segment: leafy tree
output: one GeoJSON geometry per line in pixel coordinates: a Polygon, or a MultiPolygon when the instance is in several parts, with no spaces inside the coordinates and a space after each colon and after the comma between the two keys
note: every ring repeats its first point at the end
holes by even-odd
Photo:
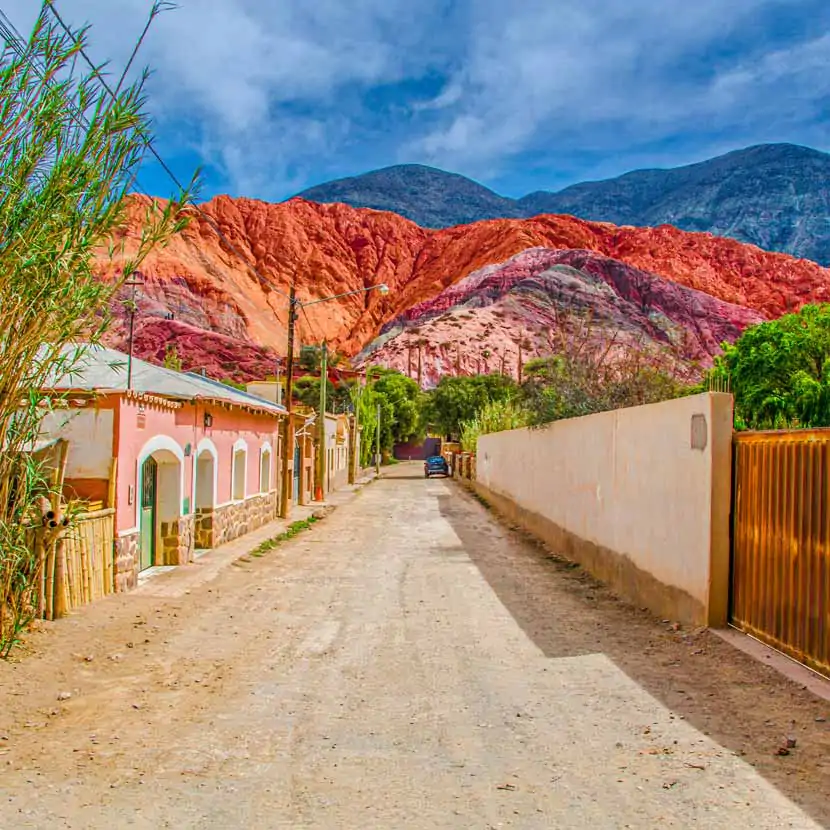
{"type": "Polygon", "coordinates": [[[353,404],[359,424],[362,428],[362,433],[360,447],[361,465],[366,466],[372,463],[374,454],[390,450],[393,445],[392,433],[393,411],[391,403],[382,395],[377,392],[371,383],[364,386],[357,384],[352,389],[353,404]],[[380,406],[381,427],[380,446],[377,441],[378,413],[378,406],[380,406]]]}
{"type": "Polygon", "coordinates": [[[461,424],[460,438],[463,451],[476,453],[478,438],[482,435],[525,427],[530,423],[530,414],[516,400],[512,399],[490,401],[472,419],[461,424]]]}
{"type": "MultiPolygon", "coordinates": [[[[304,405],[315,409],[319,408],[320,394],[320,378],[308,375],[298,378],[293,385],[294,398],[304,405]]],[[[343,411],[349,406],[351,399],[350,387],[352,383],[347,381],[336,384],[327,379],[326,393],[327,399],[327,411],[332,412],[343,411]]]]}
{"type": "Polygon", "coordinates": [[[224,378],[219,381],[230,388],[235,389],[239,391],[247,391],[247,386],[244,382],[237,381],[231,378],[224,378]]]}
{"type": "Polygon", "coordinates": [[[735,400],[736,427],[756,429],[830,426],[830,305],[806,305],[798,312],[748,328],[734,345],[724,344],[724,350],[706,379],[707,384],[732,390],[735,400]]]}
{"type": "Polygon", "coordinates": [[[169,344],[167,345],[163,363],[164,367],[176,371],[182,371],[182,362],[178,355],[177,349],[175,344],[169,344]]]}
{"type": "Polygon", "coordinates": [[[525,365],[520,401],[529,414],[531,425],[538,426],[560,419],[578,417],[598,412],[652,403],[673,398],[690,391],[687,383],[679,378],[687,372],[678,352],[672,349],[658,350],[639,342],[622,341],[619,332],[610,333],[604,328],[596,325],[591,315],[572,313],[566,309],[560,312],[552,341],[553,355],[531,360],[525,365]]]}
{"type": "Polygon", "coordinates": [[[518,387],[511,378],[498,374],[471,376],[444,376],[436,388],[426,395],[423,403],[422,422],[444,435],[457,437],[460,433],[462,424],[472,420],[487,404],[497,401],[506,401],[515,395],[518,387]]]}
{"type": "Polygon", "coordinates": [[[557,420],[582,416],[598,412],[653,403],[677,397],[690,390],[672,374],[669,366],[662,365],[660,355],[630,347],[609,358],[602,359],[600,354],[590,351],[581,354],[565,353],[528,362],[520,399],[529,413],[531,425],[543,425],[557,420]]]}
{"type": "Polygon", "coordinates": [[[416,382],[412,379],[396,371],[387,370],[380,375],[373,385],[374,391],[385,399],[391,405],[392,413],[389,428],[389,445],[406,442],[416,438],[420,433],[421,424],[420,419],[420,405],[421,391],[416,382]]]}
{"type": "MultiPolygon", "coordinates": [[[[121,85],[114,99],[101,86],[95,71],[84,72],[80,52],[87,49],[87,31],[71,37],[56,24],[44,4],[27,45],[6,43],[0,63],[0,303],[0,388],[0,656],[6,656],[35,612],[42,560],[32,551],[29,537],[31,524],[42,524],[38,506],[45,492],[58,500],[56,477],[47,481],[47,469],[30,453],[50,404],[39,392],[80,368],[86,350],[75,343],[98,343],[107,322],[109,303],[121,280],[103,281],[96,276],[97,257],[109,249],[114,271],[124,278],[131,277],[150,250],[182,226],[181,204],[189,197],[184,193],[169,203],[145,202],[141,233],[127,240],[122,232],[131,203],[128,197],[151,131],[143,109],[142,83],[121,85]]],[[[131,213],[142,220],[141,204],[132,203],[131,213]]],[[[161,7],[153,3],[151,20],[161,7]]]]}
{"type": "Polygon", "coordinates": [[[372,366],[367,371],[367,382],[365,386],[355,385],[351,391],[358,420],[363,429],[361,449],[361,463],[370,464],[373,455],[377,450],[377,409],[380,405],[380,452],[390,452],[396,443],[413,440],[421,434],[420,405],[421,392],[416,382],[397,371],[372,366]]]}
{"type": "MultiPolygon", "coordinates": [[[[308,346],[302,346],[298,358],[298,364],[302,370],[311,375],[319,375],[322,363],[322,346],[310,345],[308,346]]],[[[339,366],[344,362],[344,358],[342,354],[338,352],[329,350],[327,354],[327,364],[332,368],[339,366]]]]}

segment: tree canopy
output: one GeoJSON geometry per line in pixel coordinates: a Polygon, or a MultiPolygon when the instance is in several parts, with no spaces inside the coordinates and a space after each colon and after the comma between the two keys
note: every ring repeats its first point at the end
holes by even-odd
{"type": "Polygon", "coordinates": [[[521,389],[520,401],[529,414],[531,425],[542,425],[558,420],[582,416],[609,410],[658,402],[679,396],[687,389],[660,360],[659,355],[634,349],[630,349],[611,360],[604,358],[603,352],[587,350],[580,353],[562,353],[529,361],[525,369],[526,380],[521,389]]]}
{"type": "MultiPolygon", "coordinates": [[[[88,32],[66,33],[54,20],[45,2],[28,43],[6,42],[0,64],[0,107],[3,113],[0,146],[0,228],[0,346],[3,394],[0,398],[0,596],[0,657],[8,653],[35,612],[42,560],[35,555],[29,535],[39,519],[38,506],[47,495],[59,506],[58,483],[30,453],[51,402],[40,395],[57,377],[72,375],[85,355],[76,344],[100,342],[112,300],[123,279],[133,276],[147,254],[181,228],[185,218],[180,209],[191,195],[179,192],[171,202],[147,202],[138,234],[123,234],[135,178],[152,132],[144,110],[144,79],[120,85],[113,94],[103,88],[98,68],[86,70],[80,55],[88,49],[88,32]],[[98,258],[109,249],[115,281],[99,279],[98,258]]],[[[163,5],[151,5],[151,22],[163,5]]]]}
{"type": "Polygon", "coordinates": [[[425,425],[446,436],[459,437],[463,423],[473,420],[478,412],[488,404],[497,401],[505,401],[516,395],[518,388],[516,384],[511,378],[498,374],[472,376],[443,376],[437,387],[426,395],[422,412],[422,419],[425,425]]]}
{"type": "Polygon", "coordinates": [[[740,428],[761,429],[830,426],[830,305],[805,305],[799,312],[748,328],[733,345],[725,344],[723,355],[717,358],[709,376],[725,388],[730,388],[735,398],[736,425],[740,428]]]}
{"type": "Polygon", "coordinates": [[[354,407],[363,430],[361,445],[362,464],[369,463],[373,453],[378,452],[377,437],[377,410],[380,405],[380,452],[390,452],[395,444],[417,439],[422,433],[420,414],[422,392],[415,381],[395,370],[373,367],[367,371],[367,386],[355,385],[352,390],[354,407]]]}
{"type": "MultiPolygon", "coordinates": [[[[319,407],[320,393],[320,378],[306,374],[293,382],[293,398],[306,406],[316,409],[319,407]]],[[[351,388],[354,382],[342,381],[334,384],[331,380],[327,380],[326,392],[327,400],[327,412],[342,412],[351,406],[351,388]]]]}

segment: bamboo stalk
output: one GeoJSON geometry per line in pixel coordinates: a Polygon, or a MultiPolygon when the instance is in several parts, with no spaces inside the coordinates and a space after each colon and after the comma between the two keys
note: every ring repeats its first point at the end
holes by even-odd
{"type": "Polygon", "coordinates": [[[105,570],[104,591],[104,595],[114,593],[114,558],[115,554],[114,545],[114,534],[110,532],[114,525],[114,521],[107,521],[104,526],[105,543],[102,549],[103,553],[105,570]]]}
{"type": "MultiPolygon", "coordinates": [[[[56,552],[56,597],[58,592],[62,592],[64,614],[73,607],[73,576],[74,568],[73,555],[74,547],[69,539],[65,537],[60,540],[60,545],[56,552]],[[62,565],[62,569],[61,573],[62,579],[58,580],[58,565],[62,565]]],[[[56,609],[56,619],[58,615],[56,609]]]]}
{"type": "Polygon", "coordinates": [[[99,562],[99,544],[98,521],[93,521],[89,523],[89,551],[90,585],[90,593],[91,601],[95,601],[101,597],[101,568],[99,562]]]}
{"type": "Polygon", "coordinates": [[[61,498],[68,456],[68,441],[64,439],[58,440],[58,461],[54,475],[53,482],[53,491],[51,495],[51,507],[57,517],[61,504],[61,498]]]}
{"type": "Polygon", "coordinates": [[[38,588],[37,617],[43,620],[45,611],[45,547],[43,529],[37,527],[34,531],[35,549],[38,571],[38,588]]]}
{"type": "Polygon", "coordinates": [[[102,521],[103,535],[102,555],[104,570],[104,584],[103,593],[107,595],[114,592],[114,554],[113,535],[111,531],[115,521],[102,521]]]}
{"type": "Polygon", "coordinates": [[[114,509],[116,505],[115,501],[117,489],[117,457],[112,457],[108,490],[108,495],[106,507],[114,509]]]}
{"type": "Polygon", "coordinates": [[[48,620],[54,620],[54,592],[55,570],[55,542],[51,538],[46,548],[46,561],[45,568],[46,572],[45,587],[45,618],[48,620]]]}
{"type": "Polygon", "coordinates": [[[112,516],[116,513],[113,508],[103,508],[101,509],[84,513],[79,517],[79,521],[86,521],[103,517],[112,516]]]}
{"type": "Polygon", "coordinates": [[[93,598],[92,594],[91,573],[92,565],[88,531],[89,526],[94,523],[88,522],[81,526],[81,531],[79,535],[82,543],[80,551],[81,559],[83,598],[83,603],[86,604],[91,602],[93,598]]]}
{"type": "Polygon", "coordinates": [[[58,619],[66,615],[67,608],[66,561],[65,547],[63,538],[59,538],[56,543],[55,548],[55,572],[53,606],[53,619],[58,619]]]}
{"type": "Polygon", "coordinates": [[[101,520],[96,520],[91,523],[90,529],[91,533],[90,552],[91,571],[92,581],[92,599],[95,600],[103,597],[103,569],[101,524],[101,520]]]}

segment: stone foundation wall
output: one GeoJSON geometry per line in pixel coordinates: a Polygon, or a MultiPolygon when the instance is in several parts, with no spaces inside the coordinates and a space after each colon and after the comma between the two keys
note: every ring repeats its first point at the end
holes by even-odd
{"type": "Polygon", "coordinates": [[[214,547],[213,519],[214,513],[214,508],[197,508],[194,517],[194,547],[198,550],[207,550],[214,547]]]}
{"type": "Polygon", "coordinates": [[[200,509],[196,515],[194,536],[197,549],[215,548],[253,531],[277,518],[278,512],[278,493],[274,492],[269,494],[252,497],[243,502],[226,505],[212,510],[200,509]]]}
{"type": "Polygon", "coordinates": [[[161,544],[156,556],[156,565],[182,565],[192,562],[194,558],[194,534],[195,518],[193,514],[186,516],[182,516],[170,522],[161,522],[161,544]]]}
{"type": "Polygon", "coordinates": [[[134,589],[137,585],[139,562],[139,532],[119,537],[114,540],[115,571],[115,592],[123,592],[134,589]]]}

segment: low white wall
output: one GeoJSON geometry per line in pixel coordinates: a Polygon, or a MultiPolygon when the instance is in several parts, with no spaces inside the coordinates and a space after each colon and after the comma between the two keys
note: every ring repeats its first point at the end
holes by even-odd
{"type": "Polygon", "coordinates": [[[69,442],[65,475],[67,479],[109,479],[113,454],[114,412],[109,409],[96,409],[91,407],[83,409],[74,408],[56,409],[47,413],[41,423],[40,436],[45,439],[63,438],[69,442]]]}
{"type": "Polygon", "coordinates": [[[566,546],[571,555],[632,600],[648,605],[658,612],[712,624],[725,623],[728,583],[732,400],[728,394],[708,393],[648,406],[619,410],[555,423],[541,430],[524,429],[484,436],[478,441],[477,484],[513,508],[514,517],[548,541],[566,546]]]}

